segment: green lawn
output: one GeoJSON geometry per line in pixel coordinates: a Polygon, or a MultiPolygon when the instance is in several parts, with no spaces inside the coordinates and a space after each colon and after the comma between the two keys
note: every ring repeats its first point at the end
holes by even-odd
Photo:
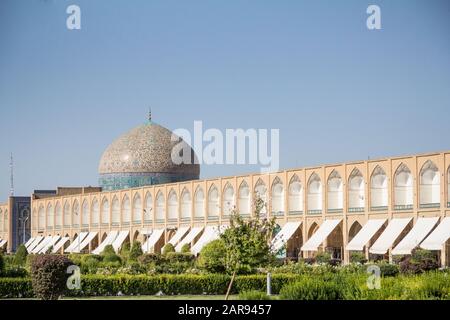
{"type": "MultiPolygon", "coordinates": [[[[225,300],[225,295],[175,295],[173,296],[113,296],[93,297],[71,298],[63,298],[66,300],[225,300]]],[[[239,296],[233,295],[228,298],[231,300],[237,300],[239,296]]]]}

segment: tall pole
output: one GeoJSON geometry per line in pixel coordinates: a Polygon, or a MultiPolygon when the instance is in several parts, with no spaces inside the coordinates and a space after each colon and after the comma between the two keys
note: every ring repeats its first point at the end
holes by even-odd
{"type": "Polygon", "coordinates": [[[11,151],[10,158],[10,196],[14,196],[14,176],[13,159],[13,155],[11,151]]]}

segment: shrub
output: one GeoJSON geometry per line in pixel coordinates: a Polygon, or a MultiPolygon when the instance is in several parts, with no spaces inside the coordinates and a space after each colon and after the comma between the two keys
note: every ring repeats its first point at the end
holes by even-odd
{"type": "Polygon", "coordinates": [[[30,279],[22,278],[0,278],[0,298],[29,298],[33,297],[33,292],[32,283],[30,279]]]}
{"type": "Polygon", "coordinates": [[[303,278],[302,280],[285,286],[281,289],[280,294],[280,298],[284,300],[337,300],[342,298],[339,286],[335,282],[331,281],[323,281],[322,279],[314,278],[303,278]]]}
{"type": "Polygon", "coordinates": [[[181,249],[181,252],[184,253],[190,253],[190,244],[187,243],[183,245],[181,249]]]}
{"type": "Polygon", "coordinates": [[[184,253],[170,252],[165,257],[168,262],[188,262],[193,263],[195,260],[195,256],[192,254],[188,253],[184,253]]]}
{"type": "Polygon", "coordinates": [[[164,255],[168,255],[166,254],[171,253],[175,252],[175,248],[171,243],[167,243],[163,248],[162,253],[164,255]]]}
{"type": "Polygon", "coordinates": [[[363,264],[367,262],[367,260],[364,253],[360,252],[351,252],[350,258],[350,262],[354,263],[358,263],[363,264]]]}
{"type": "Polygon", "coordinates": [[[5,265],[3,255],[4,254],[0,253],[0,277],[3,276],[5,269],[5,265]]]}
{"type": "Polygon", "coordinates": [[[143,255],[142,247],[140,242],[139,241],[135,241],[132,245],[129,256],[129,259],[132,261],[137,261],[139,257],[143,255]]]}
{"type": "Polygon", "coordinates": [[[157,264],[159,263],[161,259],[161,255],[157,253],[148,253],[143,255],[138,258],[138,262],[144,265],[153,264],[153,263],[157,264]]]}
{"type": "Polygon", "coordinates": [[[400,270],[402,273],[417,274],[432,270],[436,270],[439,268],[439,264],[437,256],[434,252],[427,250],[417,249],[413,251],[411,256],[407,256],[403,257],[400,263],[400,270]]]}
{"type": "Polygon", "coordinates": [[[118,264],[120,265],[122,261],[122,259],[116,254],[112,245],[107,245],[101,254],[103,258],[103,262],[108,263],[118,264]]]}
{"type": "Polygon", "coordinates": [[[320,252],[316,255],[315,259],[317,263],[324,263],[329,264],[331,260],[331,254],[327,252],[320,252]]]}
{"type": "Polygon", "coordinates": [[[399,271],[399,269],[398,265],[392,264],[389,263],[385,261],[382,261],[375,264],[380,268],[381,275],[385,277],[392,277],[398,275],[399,271]]]}
{"type": "Polygon", "coordinates": [[[215,240],[209,243],[203,247],[200,253],[197,263],[199,267],[209,272],[214,273],[222,273],[226,271],[224,259],[226,252],[225,245],[223,241],[219,239],[220,240],[215,240]]]}
{"type": "Polygon", "coordinates": [[[68,267],[73,264],[67,257],[60,255],[40,255],[35,257],[32,264],[31,274],[33,290],[36,297],[43,300],[55,300],[65,292],[68,276],[67,271],[68,267]]]}
{"type": "Polygon", "coordinates": [[[26,248],[24,244],[21,244],[18,248],[15,254],[14,259],[14,264],[20,266],[25,266],[28,253],[26,248]]]}
{"type": "Polygon", "coordinates": [[[242,300],[271,300],[271,298],[264,292],[256,290],[253,290],[249,291],[244,291],[240,293],[239,294],[239,299],[242,300]]]}
{"type": "Polygon", "coordinates": [[[120,249],[120,255],[123,257],[127,258],[129,257],[130,249],[130,244],[131,243],[128,242],[124,243],[120,249]]]}
{"type": "Polygon", "coordinates": [[[20,266],[16,266],[12,265],[13,266],[8,266],[5,268],[3,276],[9,278],[24,278],[28,276],[28,272],[27,271],[24,267],[20,266]]]}

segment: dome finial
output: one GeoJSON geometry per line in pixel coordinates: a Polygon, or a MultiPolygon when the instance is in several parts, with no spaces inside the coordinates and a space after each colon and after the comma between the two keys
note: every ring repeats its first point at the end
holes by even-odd
{"type": "Polygon", "coordinates": [[[151,122],[152,118],[152,114],[151,107],[149,107],[148,118],[148,122],[151,122]]]}

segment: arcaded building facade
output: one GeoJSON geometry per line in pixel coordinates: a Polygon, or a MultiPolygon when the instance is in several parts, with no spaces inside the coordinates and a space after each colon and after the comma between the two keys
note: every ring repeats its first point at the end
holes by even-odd
{"type": "MultiPolygon", "coordinates": [[[[417,246],[438,252],[443,265],[449,265],[450,211],[450,152],[426,154],[328,165],[288,170],[276,173],[247,175],[204,180],[196,180],[103,192],[84,191],[76,195],[47,197],[43,199],[32,199],[32,237],[26,245],[30,252],[38,253],[47,250],[58,252],[87,252],[100,253],[106,244],[112,244],[117,251],[123,243],[139,240],[145,252],[160,251],[164,244],[170,242],[179,250],[182,244],[189,243],[193,252],[198,253],[203,245],[212,240],[229,222],[229,216],[234,208],[243,216],[253,215],[252,203],[256,193],[267,203],[263,214],[275,218],[280,228],[272,243],[277,252],[288,257],[313,256],[316,252],[324,250],[348,263],[352,251],[363,251],[367,256],[390,258],[396,255],[408,254],[417,246]]],[[[4,239],[8,236],[8,215],[6,206],[0,206],[0,237],[4,239]]]]}

